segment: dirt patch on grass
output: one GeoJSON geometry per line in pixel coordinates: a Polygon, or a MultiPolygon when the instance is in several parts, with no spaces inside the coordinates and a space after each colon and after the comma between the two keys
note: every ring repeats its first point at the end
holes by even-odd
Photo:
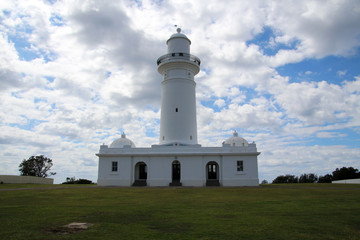
{"type": "Polygon", "coordinates": [[[62,226],[55,228],[49,229],[47,232],[58,235],[63,235],[72,234],[84,231],[88,229],[90,227],[94,225],[90,223],[79,223],[75,222],[67,225],[62,226]]]}

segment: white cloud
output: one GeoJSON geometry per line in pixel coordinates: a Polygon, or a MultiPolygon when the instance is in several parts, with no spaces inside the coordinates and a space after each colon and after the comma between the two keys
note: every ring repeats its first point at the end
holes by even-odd
{"type": "Polygon", "coordinates": [[[337,75],[341,77],[346,75],[347,71],[348,70],[341,71],[340,69],[338,72],[337,70],[337,75]]]}
{"type": "Polygon", "coordinates": [[[215,105],[221,108],[222,107],[226,105],[225,101],[222,99],[218,99],[214,102],[214,106],[215,105]]]}
{"type": "Polygon", "coordinates": [[[292,39],[296,39],[300,42],[297,51],[307,57],[315,57],[320,58],[331,54],[336,55],[345,55],[354,53],[355,48],[359,46],[358,36],[360,35],[360,29],[357,24],[360,20],[359,9],[359,5],[357,1],[342,1],[334,0],[325,2],[313,1],[300,2],[298,1],[275,1],[271,2],[271,11],[268,12],[268,18],[269,24],[280,32],[287,38],[276,38],[281,42],[287,42],[292,39]]]}
{"type": "Polygon", "coordinates": [[[335,132],[319,132],[315,134],[317,135],[316,136],[319,138],[332,138],[341,137],[345,137],[348,135],[344,134],[340,134],[335,132]]]}
{"type": "MultiPolygon", "coordinates": [[[[270,79],[272,80],[264,86],[259,86],[259,89],[269,92],[274,95],[275,102],[282,108],[284,109],[288,117],[302,121],[308,124],[322,124],[326,122],[336,122],[345,120],[347,118],[356,118],[356,116],[360,114],[359,109],[359,104],[353,100],[360,98],[359,95],[351,90],[347,87],[347,82],[342,86],[328,83],[324,81],[318,82],[312,82],[290,83],[287,80],[280,77],[270,79]]],[[[356,85],[359,80],[357,80],[350,83],[356,85]]]]}

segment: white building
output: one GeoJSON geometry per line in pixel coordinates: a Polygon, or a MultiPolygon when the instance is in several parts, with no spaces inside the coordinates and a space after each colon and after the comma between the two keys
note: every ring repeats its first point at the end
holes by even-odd
{"type": "Polygon", "coordinates": [[[163,76],[162,85],[162,97],[160,127],[160,140],[158,145],[153,145],[149,148],[136,148],[135,144],[123,134],[109,146],[105,145],[100,146],[100,151],[96,154],[99,158],[98,185],[129,186],[259,186],[257,157],[259,153],[254,142],[250,144],[244,139],[238,136],[237,131],[219,147],[201,147],[197,140],[196,104],[194,76],[200,71],[200,59],[190,54],[190,47],[191,41],[177,28],[177,33],[173,34],[167,42],[168,48],[168,54],[161,56],[157,61],[159,73],[163,76]]]}

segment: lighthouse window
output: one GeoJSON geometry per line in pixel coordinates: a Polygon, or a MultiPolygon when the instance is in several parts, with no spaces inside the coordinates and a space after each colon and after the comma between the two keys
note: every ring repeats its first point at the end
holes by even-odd
{"type": "Polygon", "coordinates": [[[243,171],[244,170],[243,161],[237,161],[237,171],[243,171]]]}
{"type": "Polygon", "coordinates": [[[192,140],[192,136],[190,136],[190,140],[192,140]]]}
{"type": "Polygon", "coordinates": [[[176,107],[175,112],[178,112],[178,108],[177,109],[176,107]]]}
{"type": "Polygon", "coordinates": [[[112,172],[117,172],[118,170],[118,162],[112,162],[112,172]]]}
{"type": "Polygon", "coordinates": [[[162,136],[162,140],[165,140],[165,138],[166,137],[162,136]]]}

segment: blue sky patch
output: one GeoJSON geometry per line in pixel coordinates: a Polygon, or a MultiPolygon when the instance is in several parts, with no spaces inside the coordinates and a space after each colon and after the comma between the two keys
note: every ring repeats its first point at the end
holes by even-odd
{"type": "Polygon", "coordinates": [[[261,51],[262,51],[264,55],[271,56],[272,56],[276,55],[278,51],[282,49],[285,50],[291,49],[295,49],[299,41],[292,41],[289,45],[277,42],[275,42],[276,35],[271,27],[267,26],[264,26],[262,32],[258,34],[252,39],[246,42],[248,46],[252,44],[258,45],[261,51]]]}
{"type": "Polygon", "coordinates": [[[359,148],[360,146],[360,138],[359,136],[353,129],[349,128],[344,128],[346,129],[327,131],[316,132],[316,137],[311,138],[311,141],[309,141],[309,145],[318,145],[322,146],[335,145],[345,145],[351,148],[359,148]]]}
{"type": "Polygon", "coordinates": [[[61,17],[57,15],[52,15],[49,19],[49,20],[51,24],[51,25],[56,26],[63,26],[64,24],[64,19],[61,17]]]}
{"type": "Polygon", "coordinates": [[[27,119],[27,123],[25,124],[13,123],[9,124],[9,126],[14,127],[16,127],[20,129],[31,131],[35,128],[34,127],[42,123],[47,122],[47,121],[40,120],[36,119],[30,119],[26,118],[27,117],[23,115],[21,116],[25,118],[27,119]]]}
{"type": "Polygon", "coordinates": [[[8,39],[15,44],[13,45],[19,54],[21,60],[30,61],[32,60],[40,57],[40,55],[35,52],[31,45],[26,39],[18,36],[15,36],[8,39]]]}
{"type": "Polygon", "coordinates": [[[56,77],[49,76],[45,76],[45,77],[50,83],[54,82],[55,78],[56,77]]]}
{"type": "Polygon", "coordinates": [[[43,98],[39,98],[35,97],[34,99],[34,103],[43,102],[48,102],[47,99],[43,98]]]}
{"type": "Polygon", "coordinates": [[[345,80],[350,81],[354,80],[354,77],[360,75],[360,55],[358,54],[353,56],[347,57],[330,56],[325,58],[319,59],[307,59],[302,61],[298,63],[292,63],[276,68],[277,72],[282,76],[290,76],[290,82],[301,82],[305,81],[309,82],[314,81],[318,82],[322,81],[326,81],[329,83],[337,84],[341,84],[345,80]]]}

